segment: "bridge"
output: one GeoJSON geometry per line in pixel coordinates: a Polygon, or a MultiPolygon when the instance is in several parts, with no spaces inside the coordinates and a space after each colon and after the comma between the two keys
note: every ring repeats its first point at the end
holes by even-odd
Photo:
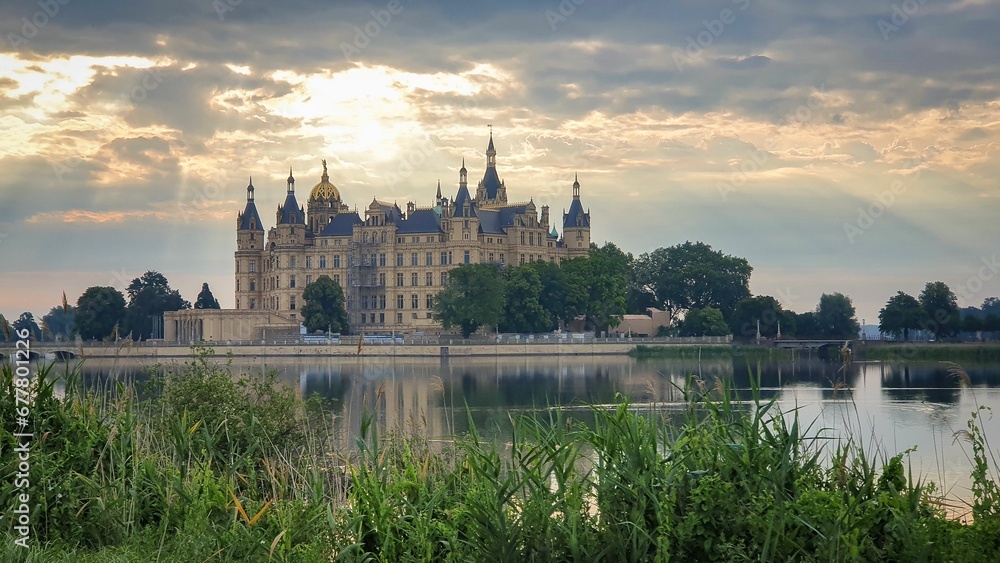
{"type": "Polygon", "coordinates": [[[854,341],[847,339],[808,340],[806,339],[783,339],[774,341],[774,348],[787,349],[803,350],[829,348],[842,348],[846,343],[849,348],[853,348],[854,341]]]}

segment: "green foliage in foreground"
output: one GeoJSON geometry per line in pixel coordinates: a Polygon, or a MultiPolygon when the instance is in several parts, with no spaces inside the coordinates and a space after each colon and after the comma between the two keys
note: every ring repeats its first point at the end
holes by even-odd
{"type": "MultiPolygon", "coordinates": [[[[16,548],[9,525],[0,530],[3,561],[671,561],[878,561],[990,561],[1000,549],[1000,497],[977,412],[965,436],[972,445],[975,525],[946,520],[933,498],[934,489],[907,476],[905,455],[884,459],[849,442],[824,445],[808,437],[815,432],[755,393],[749,405],[731,402],[732,392],[694,380],[686,391],[688,409],[678,422],[653,408],[640,412],[623,400],[614,408],[593,407],[595,424],[583,426],[553,409],[546,418],[516,417],[504,443],[484,439],[474,430],[443,448],[425,437],[383,431],[376,426],[379,413],[363,415],[357,448],[349,458],[347,475],[332,465],[332,431],[314,411],[266,378],[238,377],[201,359],[153,386],[151,398],[140,399],[132,386],[115,385],[98,393],[86,392],[69,376],[65,396],[57,397],[50,368],[39,372],[32,402],[32,457],[33,549],[16,548]]],[[[5,366],[0,380],[2,421],[8,429],[15,417],[13,373],[5,366]]],[[[12,506],[14,461],[7,455],[0,462],[0,504],[12,506]]],[[[2,451],[11,452],[12,436],[2,434],[2,451]]]]}

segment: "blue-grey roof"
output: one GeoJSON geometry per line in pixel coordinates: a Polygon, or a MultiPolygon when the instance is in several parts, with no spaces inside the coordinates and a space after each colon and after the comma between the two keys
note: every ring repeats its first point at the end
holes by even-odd
{"type": "Polygon", "coordinates": [[[466,186],[462,185],[459,189],[454,201],[455,216],[462,216],[461,214],[465,203],[469,203],[470,208],[470,212],[469,216],[473,217],[477,216],[475,207],[475,203],[470,194],[466,186]]]}
{"type": "Polygon", "coordinates": [[[526,205],[518,205],[516,206],[507,206],[499,209],[500,217],[500,223],[501,227],[506,228],[514,226],[516,216],[526,213],[526,205]]]}
{"type": "Polygon", "coordinates": [[[392,223],[398,223],[402,218],[402,210],[395,204],[383,204],[379,202],[381,210],[385,214],[387,222],[392,223]]]}
{"type": "Polygon", "coordinates": [[[240,217],[240,221],[239,230],[245,230],[264,231],[263,227],[255,205],[253,201],[248,201],[244,210],[240,217]]]}
{"type": "Polygon", "coordinates": [[[501,235],[506,234],[502,227],[501,222],[500,212],[495,210],[478,210],[478,216],[480,223],[479,232],[483,234],[497,234],[501,235]]]}
{"type": "Polygon", "coordinates": [[[501,184],[495,167],[487,167],[483,177],[482,184],[485,189],[487,199],[495,200],[498,196],[498,194],[501,184]]]}
{"type": "Polygon", "coordinates": [[[589,214],[584,212],[580,199],[575,197],[572,202],[568,213],[564,214],[564,220],[563,225],[564,229],[568,228],[585,227],[590,227],[590,222],[589,214]]]}
{"type": "Polygon", "coordinates": [[[323,229],[318,236],[348,236],[353,235],[353,229],[354,225],[364,224],[359,215],[356,213],[343,213],[335,215],[330,222],[323,229]]]}
{"type": "Polygon", "coordinates": [[[287,195],[283,205],[280,208],[280,215],[278,224],[305,224],[305,217],[295,197],[294,193],[289,192],[287,195]]]}
{"type": "Polygon", "coordinates": [[[433,209],[420,209],[410,212],[406,219],[397,222],[397,234],[436,233],[441,232],[440,221],[440,215],[433,209]]]}

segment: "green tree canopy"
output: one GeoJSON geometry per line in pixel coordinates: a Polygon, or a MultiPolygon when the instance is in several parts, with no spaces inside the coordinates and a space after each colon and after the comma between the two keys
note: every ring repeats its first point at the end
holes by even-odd
{"type": "Polygon", "coordinates": [[[853,339],[858,337],[860,330],[860,324],[857,319],[854,306],[850,298],[840,293],[822,294],[816,312],[816,319],[818,330],[817,336],[824,338],[834,338],[853,339]]]}
{"type": "Polygon", "coordinates": [[[116,336],[116,331],[120,333],[121,326],[126,314],[126,305],[124,295],[113,287],[104,287],[94,286],[87,289],[80,297],[77,302],[77,311],[75,321],[76,330],[83,339],[103,339],[116,336]]]}
{"type": "Polygon", "coordinates": [[[564,262],[562,266],[566,273],[569,286],[570,311],[585,318],[585,326],[587,330],[604,330],[618,325],[626,311],[626,301],[633,260],[631,255],[624,253],[612,243],[606,243],[602,248],[592,244],[589,255],[564,262]]]}
{"type": "Polygon", "coordinates": [[[879,332],[892,335],[897,338],[901,337],[905,340],[909,340],[910,330],[919,330],[926,321],[925,311],[918,300],[905,292],[899,291],[896,295],[890,298],[879,313],[879,332]]]}
{"type": "Polygon", "coordinates": [[[919,300],[926,316],[922,327],[932,332],[937,339],[957,334],[961,327],[960,314],[956,296],[944,282],[928,282],[919,296],[919,300]]]}
{"type": "Polygon", "coordinates": [[[760,333],[762,337],[774,338],[777,334],[780,323],[784,334],[794,334],[794,326],[789,325],[789,317],[775,298],[771,296],[759,295],[738,302],[729,323],[733,336],[745,338],[752,338],[756,336],[758,321],[760,325],[760,333]]]}
{"type": "Polygon", "coordinates": [[[464,338],[468,337],[482,326],[498,326],[502,317],[505,300],[503,281],[498,266],[490,264],[463,264],[449,271],[447,284],[435,298],[434,307],[434,318],[440,321],[446,330],[458,325],[464,338]]]}
{"type": "Polygon", "coordinates": [[[75,321],[76,311],[76,307],[67,304],[57,306],[50,309],[49,313],[42,317],[43,322],[54,339],[58,338],[62,340],[71,340],[76,333],[75,321]]]}
{"type": "Polygon", "coordinates": [[[28,328],[31,339],[40,340],[42,335],[41,329],[35,320],[33,314],[30,312],[23,312],[13,324],[13,329],[16,331],[21,331],[28,328]]]}
{"type": "Polygon", "coordinates": [[[553,328],[550,314],[541,304],[541,295],[543,287],[536,269],[527,264],[517,267],[503,269],[502,274],[504,285],[505,302],[503,315],[500,321],[499,330],[503,332],[532,333],[548,332],[553,328]]]}
{"type": "Polygon", "coordinates": [[[190,303],[183,299],[177,290],[171,289],[165,277],[161,273],[154,271],[147,271],[139,278],[134,278],[127,288],[129,299],[125,323],[127,332],[131,335],[133,339],[141,340],[154,337],[162,337],[163,331],[163,313],[191,308],[190,303]]]}
{"type": "Polygon", "coordinates": [[[975,316],[970,316],[962,317],[962,331],[964,332],[975,333],[983,329],[983,320],[975,316]]]}
{"type": "Polygon", "coordinates": [[[722,314],[719,310],[712,307],[706,307],[702,309],[695,308],[688,310],[680,327],[680,336],[722,336],[730,334],[729,327],[725,321],[722,314]]]}
{"type": "Polygon", "coordinates": [[[749,284],[752,268],[745,259],[729,255],[713,250],[711,246],[700,242],[690,242],[661,249],[639,256],[636,265],[636,277],[643,290],[653,296],[657,306],[673,315],[689,309],[711,307],[720,310],[727,319],[732,315],[738,302],[750,297],[749,284]]]}
{"type": "Polygon", "coordinates": [[[204,282],[195,302],[194,307],[196,309],[221,309],[219,302],[217,300],[212,293],[207,282],[204,282]]]}
{"type": "Polygon", "coordinates": [[[539,297],[539,302],[550,318],[550,326],[545,330],[553,330],[560,327],[560,323],[570,323],[577,315],[577,309],[575,304],[583,301],[583,287],[577,285],[571,286],[566,270],[563,266],[552,262],[538,261],[529,263],[524,266],[535,271],[541,284],[541,291],[539,297]]]}
{"type": "Polygon", "coordinates": [[[818,320],[815,312],[806,312],[795,315],[796,330],[794,334],[801,338],[817,338],[822,337],[818,320]]]}
{"type": "Polygon", "coordinates": [[[341,286],[325,274],[306,286],[303,295],[304,304],[301,308],[303,323],[309,332],[329,330],[334,333],[349,333],[348,315],[345,308],[345,300],[341,286]]]}
{"type": "Polygon", "coordinates": [[[1,312],[0,315],[0,341],[5,341],[12,336],[12,328],[7,320],[1,312]]]}

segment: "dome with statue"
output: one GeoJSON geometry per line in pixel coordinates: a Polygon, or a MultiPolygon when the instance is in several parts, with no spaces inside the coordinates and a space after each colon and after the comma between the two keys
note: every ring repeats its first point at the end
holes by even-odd
{"type": "Polygon", "coordinates": [[[341,197],[339,191],[329,180],[326,159],[322,160],[323,168],[323,173],[321,177],[321,181],[314,186],[308,198],[312,201],[340,201],[341,197]]]}

